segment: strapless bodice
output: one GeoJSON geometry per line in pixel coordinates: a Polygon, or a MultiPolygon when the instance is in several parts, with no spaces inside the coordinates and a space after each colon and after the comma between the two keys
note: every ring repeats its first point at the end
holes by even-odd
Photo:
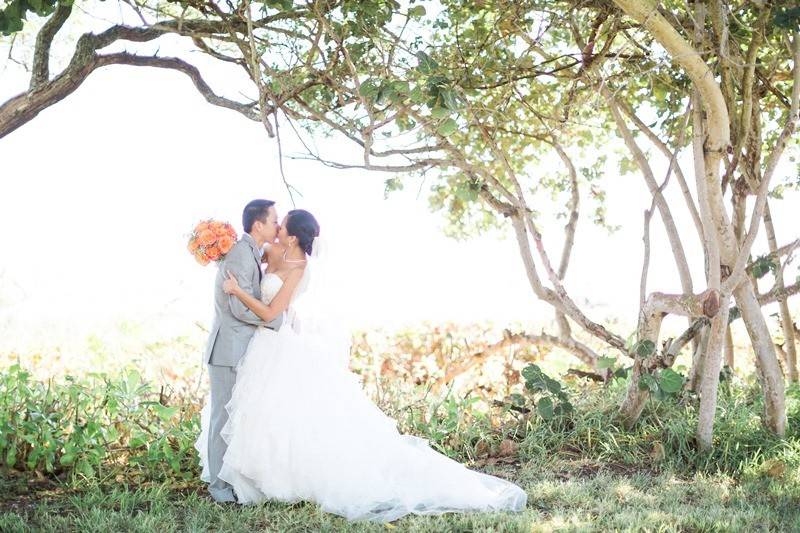
{"type": "Polygon", "coordinates": [[[279,292],[283,284],[283,280],[275,273],[266,273],[263,277],[261,284],[261,299],[265,304],[269,304],[279,292]]]}

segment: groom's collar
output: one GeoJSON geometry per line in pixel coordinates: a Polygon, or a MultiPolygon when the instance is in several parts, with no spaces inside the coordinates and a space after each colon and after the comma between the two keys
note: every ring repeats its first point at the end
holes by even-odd
{"type": "Polygon", "coordinates": [[[263,249],[259,248],[253,237],[247,233],[242,234],[242,239],[249,244],[253,252],[256,259],[260,262],[263,254],[263,249]]]}

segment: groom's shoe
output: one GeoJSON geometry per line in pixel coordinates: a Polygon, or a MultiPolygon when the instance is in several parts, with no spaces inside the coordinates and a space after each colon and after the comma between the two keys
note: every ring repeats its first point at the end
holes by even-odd
{"type": "Polygon", "coordinates": [[[209,491],[211,497],[215,502],[224,504],[229,503],[233,504],[238,503],[238,501],[234,492],[232,489],[228,488],[229,489],[218,491],[209,491]]]}

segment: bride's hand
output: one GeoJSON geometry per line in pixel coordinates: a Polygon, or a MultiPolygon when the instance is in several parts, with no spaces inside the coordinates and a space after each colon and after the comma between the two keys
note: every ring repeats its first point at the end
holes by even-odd
{"type": "Polygon", "coordinates": [[[228,271],[228,279],[224,280],[222,288],[225,293],[231,295],[235,295],[238,290],[239,290],[239,286],[237,281],[235,277],[228,271]]]}

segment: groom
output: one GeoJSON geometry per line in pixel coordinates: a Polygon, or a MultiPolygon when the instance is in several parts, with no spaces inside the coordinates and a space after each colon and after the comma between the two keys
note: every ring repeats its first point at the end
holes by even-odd
{"type": "Polygon", "coordinates": [[[241,288],[260,299],[261,264],[263,244],[274,242],[279,227],[274,202],[269,200],[253,200],[245,206],[242,216],[244,234],[220,263],[215,283],[215,315],[204,360],[208,365],[211,393],[211,405],[208,448],[208,465],[210,473],[209,491],[213,499],[219,502],[235,502],[236,498],[231,485],[218,478],[227,445],[219,433],[229,418],[225,407],[229,400],[236,380],[236,367],[245,352],[257,326],[265,326],[275,330],[281,326],[282,316],[267,324],[263,322],[236,297],[224,293],[222,286],[228,271],[235,276],[241,288]]]}

